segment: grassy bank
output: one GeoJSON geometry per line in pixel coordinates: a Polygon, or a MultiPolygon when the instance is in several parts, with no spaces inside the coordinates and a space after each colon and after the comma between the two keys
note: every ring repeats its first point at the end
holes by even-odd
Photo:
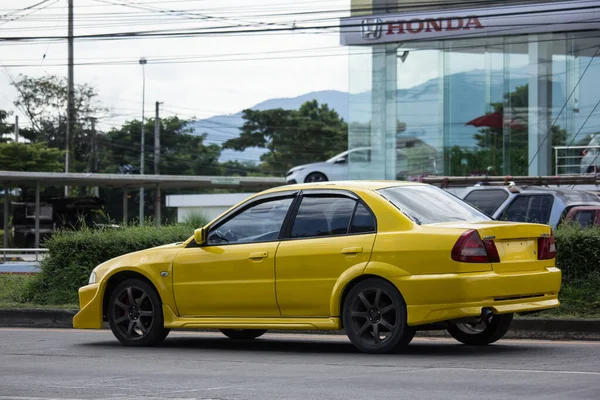
{"type": "Polygon", "coordinates": [[[43,305],[22,301],[24,300],[22,296],[27,290],[28,285],[32,283],[34,278],[32,275],[16,274],[2,274],[0,277],[0,308],[63,308],[74,309],[79,308],[77,304],[44,305],[43,305]]]}

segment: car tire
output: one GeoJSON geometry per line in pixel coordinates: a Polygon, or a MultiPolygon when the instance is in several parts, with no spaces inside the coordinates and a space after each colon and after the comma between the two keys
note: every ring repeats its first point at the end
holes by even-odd
{"type": "Polygon", "coordinates": [[[238,340],[252,340],[257,338],[265,334],[268,330],[254,329],[221,329],[220,331],[226,336],[231,339],[238,340]]]}
{"type": "Polygon", "coordinates": [[[342,319],[347,336],[355,347],[362,352],[374,354],[391,353],[400,350],[409,344],[415,335],[415,329],[407,325],[407,315],[405,301],[395,286],[385,280],[374,278],[368,278],[352,287],[345,298],[343,306],[342,319]],[[384,339],[380,336],[385,333],[384,339]]]}
{"type": "Polygon", "coordinates": [[[309,174],[305,178],[304,182],[306,183],[315,182],[319,182],[328,181],[328,179],[326,175],[320,172],[313,172],[309,174]]]}
{"type": "Polygon", "coordinates": [[[164,327],[164,319],[161,300],[155,288],[143,280],[137,279],[127,279],[119,284],[112,292],[109,298],[107,314],[110,327],[114,335],[123,345],[141,347],[158,345],[166,338],[170,330],[164,327]]]}
{"type": "Polygon", "coordinates": [[[508,331],[513,319],[513,313],[508,314],[497,314],[492,316],[488,324],[481,323],[482,328],[478,328],[476,324],[458,323],[453,323],[448,326],[448,332],[454,339],[466,345],[479,346],[487,345],[495,342],[501,339],[508,331]]]}

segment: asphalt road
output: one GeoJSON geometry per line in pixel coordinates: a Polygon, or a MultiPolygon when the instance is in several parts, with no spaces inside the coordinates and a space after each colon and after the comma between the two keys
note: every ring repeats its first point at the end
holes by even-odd
{"type": "Polygon", "coordinates": [[[485,348],[470,348],[447,339],[416,339],[404,353],[393,355],[367,355],[357,352],[345,337],[328,335],[268,334],[251,343],[233,342],[217,333],[193,332],[173,332],[160,348],[123,348],[109,331],[44,330],[0,328],[0,399],[32,400],[45,399],[263,399],[507,399],[517,398],[538,399],[600,399],[600,342],[555,342],[506,340],[485,348]]]}

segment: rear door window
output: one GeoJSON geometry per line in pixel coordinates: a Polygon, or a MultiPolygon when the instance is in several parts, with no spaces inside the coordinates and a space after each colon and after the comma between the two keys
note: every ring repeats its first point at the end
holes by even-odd
{"type": "Polygon", "coordinates": [[[577,223],[583,227],[590,227],[594,225],[595,223],[596,211],[594,210],[581,210],[575,213],[574,219],[577,223]]]}
{"type": "Polygon", "coordinates": [[[468,203],[477,208],[488,215],[492,215],[498,208],[509,196],[507,192],[498,188],[497,190],[473,190],[463,199],[468,203]]]}
{"type": "Polygon", "coordinates": [[[552,195],[520,195],[515,198],[507,208],[503,214],[502,219],[507,221],[549,224],[550,217],[554,199],[552,195]]]}

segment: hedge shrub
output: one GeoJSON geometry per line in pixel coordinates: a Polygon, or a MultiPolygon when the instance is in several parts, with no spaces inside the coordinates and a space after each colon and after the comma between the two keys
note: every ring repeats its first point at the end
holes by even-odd
{"type": "Polygon", "coordinates": [[[59,304],[76,303],[78,299],[78,288],[87,284],[91,270],[96,266],[112,258],[128,253],[166,244],[187,240],[193,233],[195,227],[188,224],[157,227],[148,226],[119,228],[103,230],[96,230],[86,229],[73,232],[66,231],[53,234],[45,243],[49,253],[42,261],[40,266],[41,272],[37,274],[22,297],[23,302],[32,302],[38,304],[59,304]]]}
{"type": "Polygon", "coordinates": [[[575,224],[571,224],[562,226],[555,231],[555,238],[557,253],[556,265],[563,271],[563,280],[567,282],[584,279],[593,274],[600,274],[600,227],[584,228],[575,224]]]}

